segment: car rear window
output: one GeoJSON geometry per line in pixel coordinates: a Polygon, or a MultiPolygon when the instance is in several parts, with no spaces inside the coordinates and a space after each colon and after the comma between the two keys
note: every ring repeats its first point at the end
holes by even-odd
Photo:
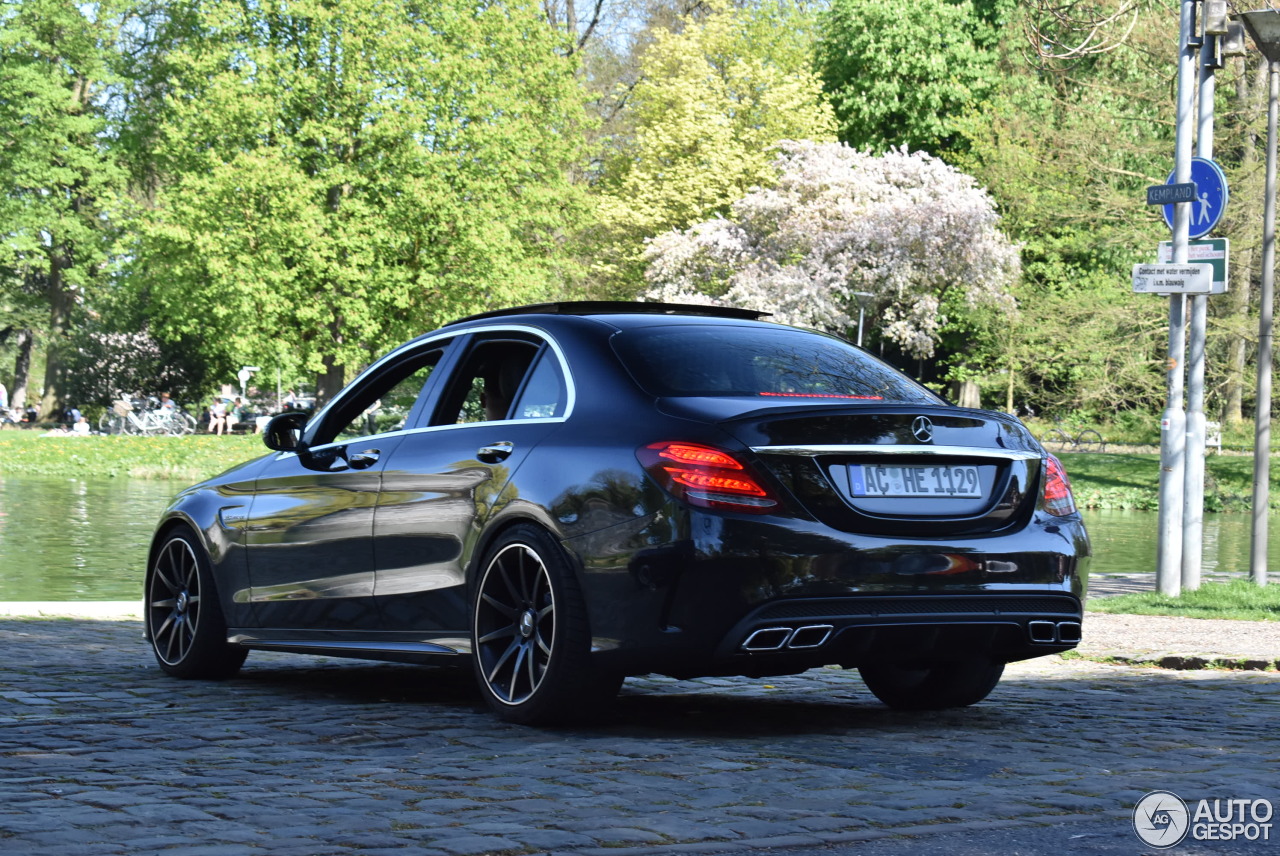
{"type": "Polygon", "coordinates": [[[941,399],[893,368],[840,339],[795,329],[721,325],[664,326],[622,330],[613,339],[615,351],[643,389],[659,397],[704,396],[756,397],[781,403],[791,400],[939,403],[941,399]]]}

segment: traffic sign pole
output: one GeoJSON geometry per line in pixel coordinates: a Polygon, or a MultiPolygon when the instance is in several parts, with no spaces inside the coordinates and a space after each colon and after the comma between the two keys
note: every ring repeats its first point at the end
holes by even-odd
{"type": "MultiPolygon", "coordinates": [[[[1157,589],[1162,594],[1175,597],[1180,593],[1181,581],[1183,494],[1185,475],[1185,415],[1183,411],[1183,361],[1185,350],[1185,298],[1180,294],[1170,295],[1167,373],[1167,404],[1161,420],[1161,456],[1157,564],[1157,589]]],[[[1179,62],[1178,75],[1174,183],[1182,184],[1191,181],[1191,169],[1196,50],[1189,45],[1198,0],[1182,0],[1180,11],[1179,62]]],[[[1186,264],[1191,202],[1173,204],[1173,264],[1186,264]]]]}
{"type": "MultiPolygon", "coordinates": [[[[1190,298],[1191,308],[1183,509],[1181,588],[1186,592],[1200,588],[1203,557],[1204,488],[1206,425],[1204,398],[1205,352],[1207,332],[1207,295],[1197,294],[1190,298]]],[[[1214,110],[1215,87],[1214,48],[1217,37],[1205,34],[1200,55],[1196,156],[1212,160],[1214,144],[1214,110]]]]}

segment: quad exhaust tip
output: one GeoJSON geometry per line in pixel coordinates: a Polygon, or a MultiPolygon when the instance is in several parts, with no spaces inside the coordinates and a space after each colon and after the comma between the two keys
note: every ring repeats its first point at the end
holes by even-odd
{"type": "Polygon", "coordinates": [[[1057,642],[1066,643],[1078,643],[1082,640],[1081,623],[1074,621],[1055,622],[1049,621],[1030,621],[1027,626],[1030,640],[1034,643],[1048,644],[1057,642]]]}
{"type": "Polygon", "coordinates": [[[753,631],[741,645],[741,650],[749,652],[760,652],[777,651],[785,649],[807,649],[818,648],[827,642],[834,629],[831,624],[802,626],[798,628],[782,627],[763,628],[753,631]]]}

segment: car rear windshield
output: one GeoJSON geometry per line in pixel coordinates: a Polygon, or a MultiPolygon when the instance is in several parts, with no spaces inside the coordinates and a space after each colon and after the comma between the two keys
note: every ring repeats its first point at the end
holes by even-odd
{"type": "Polygon", "coordinates": [[[613,338],[615,350],[642,388],[652,395],[663,397],[700,396],[756,397],[784,402],[804,400],[939,403],[940,399],[895,369],[840,339],[790,328],[719,325],[676,326],[639,328],[622,331],[613,338]]]}

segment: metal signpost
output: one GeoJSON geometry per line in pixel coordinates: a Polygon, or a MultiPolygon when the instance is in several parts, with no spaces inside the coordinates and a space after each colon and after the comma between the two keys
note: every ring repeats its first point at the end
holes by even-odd
{"type": "Polygon", "coordinates": [[[1243,54],[1243,32],[1239,23],[1228,20],[1228,5],[1218,0],[1181,0],[1175,154],[1175,167],[1164,186],[1148,187],[1147,204],[1162,205],[1165,219],[1172,231],[1172,241],[1160,245],[1159,264],[1133,267],[1133,291],[1169,295],[1169,346],[1166,366],[1167,404],[1161,419],[1161,461],[1157,564],[1157,590],[1168,597],[1200,586],[1202,543],[1205,429],[1204,400],[1204,366],[1208,294],[1226,292],[1229,244],[1226,240],[1190,241],[1208,234],[1221,221],[1229,196],[1225,174],[1213,160],[1214,71],[1223,66],[1223,56],[1243,54]],[[1191,309],[1191,349],[1189,365],[1185,367],[1187,304],[1191,309]],[[1189,388],[1184,412],[1184,370],[1189,388]],[[1193,130],[1197,131],[1194,158],[1192,154],[1193,130]],[[1193,117],[1199,83],[1198,109],[1193,117]]]}
{"type": "MultiPolygon", "coordinates": [[[[1171,293],[1169,299],[1169,342],[1166,366],[1167,403],[1161,419],[1161,442],[1157,568],[1157,589],[1162,594],[1175,597],[1180,591],[1181,577],[1185,434],[1186,419],[1183,410],[1183,362],[1185,350],[1185,299],[1182,293],[1171,293]]],[[[1191,44],[1198,0],[1181,0],[1175,150],[1175,169],[1168,183],[1185,184],[1194,182],[1191,170],[1194,96],[1196,79],[1197,49],[1191,44]]],[[[1193,202],[1180,202],[1169,206],[1173,241],[1173,265],[1184,266],[1187,262],[1187,246],[1193,202]]]]}

